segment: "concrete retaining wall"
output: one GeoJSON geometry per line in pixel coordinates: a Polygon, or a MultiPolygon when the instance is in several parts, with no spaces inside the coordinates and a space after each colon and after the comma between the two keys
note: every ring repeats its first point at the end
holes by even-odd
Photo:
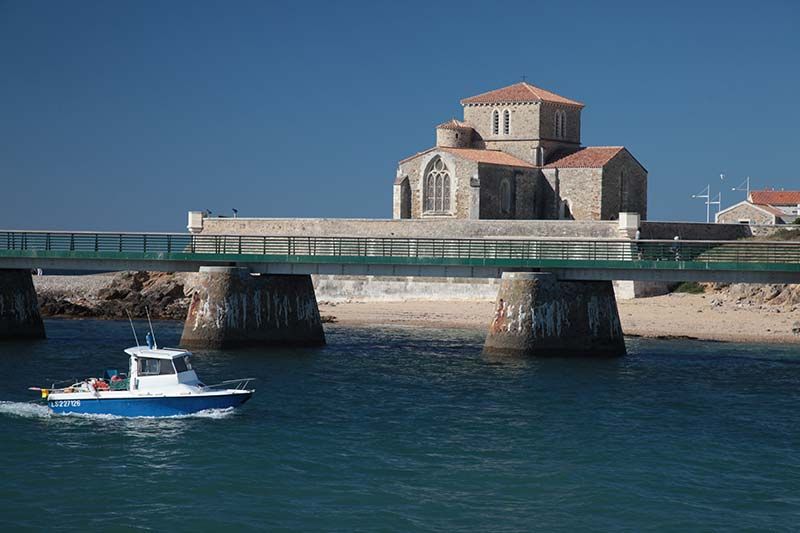
{"type": "MultiPolygon", "coordinates": [[[[416,277],[366,276],[312,275],[317,301],[324,302],[361,301],[366,302],[415,300],[420,301],[495,301],[500,285],[500,278],[438,278],[416,277]]],[[[625,281],[613,281],[614,294],[618,300],[655,296],[667,293],[670,283],[659,282],[625,281]]]]}

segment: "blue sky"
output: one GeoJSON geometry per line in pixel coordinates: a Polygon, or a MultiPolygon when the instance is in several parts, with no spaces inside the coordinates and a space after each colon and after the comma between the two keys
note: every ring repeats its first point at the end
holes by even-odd
{"type": "Polygon", "coordinates": [[[649,171],[650,219],[702,220],[706,207],[690,197],[711,182],[713,192],[723,189],[723,206],[743,199],[745,194],[729,190],[750,174],[755,187],[800,188],[796,156],[800,142],[800,59],[800,8],[796,2],[535,2],[269,2],[41,1],[0,0],[0,228],[183,231],[189,209],[206,209],[228,215],[235,206],[242,216],[391,217],[391,191],[397,160],[433,145],[435,124],[461,114],[459,99],[516,82],[524,75],[531,83],[586,103],[582,124],[584,145],[626,145],[649,171]]]}

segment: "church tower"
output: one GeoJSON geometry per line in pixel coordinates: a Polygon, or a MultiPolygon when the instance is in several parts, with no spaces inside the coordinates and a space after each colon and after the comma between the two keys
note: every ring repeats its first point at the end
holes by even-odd
{"type": "Polygon", "coordinates": [[[516,84],[460,100],[464,110],[464,121],[475,129],[473,145],[479,148],[500,150],[537,166],[541,166],[580,149],[580,120],[583,104],[521,81],[516,84]]]}

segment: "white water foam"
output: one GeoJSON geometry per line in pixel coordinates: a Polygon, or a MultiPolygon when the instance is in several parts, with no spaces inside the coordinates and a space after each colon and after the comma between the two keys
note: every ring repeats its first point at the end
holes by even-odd
{"type": "Polygon", "coordinates": [[[46,405],[27,402],[22,402],[0,401],[0,415],[7,415],[25,418],[49,418],[55,415],[46,405]]]}
{"type": "Polygon", "coordinates": [[[50,408],[45,405],[31,402],[22,402],[0,401],[0,415],[4,415],[15,416],[23,418],[42,418],[65,417],[73,417],[89,419],[103,420],[158,419],[189,419],[193,418],[220,419],[228,418],[234,414],[234,408],[232,407],[221,409],[209,409],[189,414],[178,415],[159,417],[145,416],[139,417],[129,417],[107,414],[71,413],[62,413],[56,414],[50,408]]]}

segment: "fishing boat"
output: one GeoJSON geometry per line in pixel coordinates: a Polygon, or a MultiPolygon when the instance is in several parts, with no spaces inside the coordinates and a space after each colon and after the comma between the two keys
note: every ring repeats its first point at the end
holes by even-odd
{"type": "Polygon", "coordinates": [[[61,388],[48,388],[30,387],[41,392],[42,398],[46,399],[49,407],[55,413],[99,414],[138,417],[155,417],[185,415],[212,409],[224,409],[238,407],[250,399],[255,390],[247,388],[251,378],[224,381],[218,384],[209,386],[201,382],[191,364],[191,352],[179,349],[159,348],[152,343],[148,334],[149,346],[137,346],[124,350],[129,356],[129,369],[126,374],[110,369],[105,371],[103,378],[89,378],[61,388]]]}

